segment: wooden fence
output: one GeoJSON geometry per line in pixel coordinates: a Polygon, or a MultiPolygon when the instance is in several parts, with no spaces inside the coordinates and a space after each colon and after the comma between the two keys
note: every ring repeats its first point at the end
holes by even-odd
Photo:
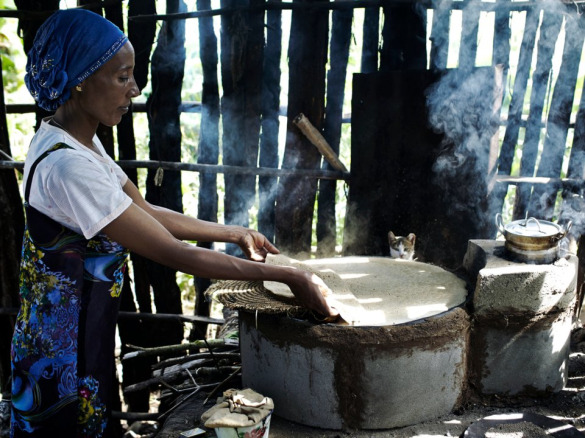
{"type": "MultiPolygon", "coordinates": [[[[340,0],[336,1],[223,0],[212,9],[211,0],[197,0],[193,11],[180,0],[167,0],[165,14],[157,14],[154,0],[79,2],[112,20],[127,32],[136,52],[136,81],[142,89],[149,83],[152,91],[143,107],[136,105],[133,112],[145,111],[148,117],[150,161],[136,161],[135,136],[132,113],[115,130],[103,129],[99,133],[110,154],[116,150],[121,164],[137,182],[136,167],[147,167],[146,200],[181,211],[181,171],[198,171],[200,182],[198,217],[218,222],[217,173],[225,174],[224,223],[248,225],[251,203],[259,199],[258,228],[284,251],[293,254],[310,254],[314,216],[319,255],[333,255],[336,241],[336,180],[347,180],[351,189],[357,175],[334,169],[293,122],[301,112],[324,137],[335,153],[339,153],[342,123],[352,121],[343,118],[343,105],[353,97],[346,94],[350,43],[359,45],[361,75],[398,72],[440,72],[448,68],[466,71],[481,66],[501,66],[501,100],[491,115],[498,123],[496,157],[477,177],[486,181],[486,194],[490,199],[489,217],[509,203],[514,206],[510,219],[534,215],[550,220],[573,221],[574,238],[579,240],[583,227],[583,190],[585,139],[582,51],[585,33],[581,2],[539,1],[475,1],[340,0]],[[187,106],[181,99],[185,60],[185,44],[198,44],[203,76],[201,102],[192,105],[201,115],[197,162],[181,162],[181,113],[187,106]],[[279,157],[279,126],[282,122],[286,114],[286,142],[283,155],[279,157]],[[199,40],[185,34],[185,21],[198,20],[199,40]],[[290,17],[290,35],[283,34],[283,17],[290,17]],[[355,29],[355,16],[364,16],[362,28],[355,29]],[[281,71],[282,56],[287,58],[287,70],[281,71]],[[279,101],[284,85],[287,102],[279,101]],[[219,17],[219,36],[214,25],[215,17],[219,17]],[[164,170],[162,183],[156,175],[164,170]],[[482,53],[489,47],[492,57],[482,53]]],[[[23,164],[0,160],[0,209],[11,214],[2,216],[0,305],[4,308],[17,308],[18,262],[23,224],[20,198],[13,170],[23,164]]],[[[180,294],[173,271],[133,256],[134,274],[132,289],[127,281],[122,310],[146,312],[181,313],[180,294]]],[[[172,321],[154,329],[142,323],[120,325],[123,343],[148,346],[181,341],[184,332],[181,322],[172,321]]],[[[24,50],[29,49],[37,27],[59,2],[20,1],[16,11],[0,11],[0,16],[21,20],[24,50]]],[[[12,319],[0,315],[0,351],[9,352],[12,319]]],[[[210,280],[197,278],[196,314],[205,317],[210,310],[201,295],[210,280]]],[[[0,119],[0,150],[11,156],[5,112],[0,119]]],[[[144,379],[150,371],[136,368],[124,375],[125,385],[144,379]]],[[[9,112],[36,111],[38,119],[45,115],[33,106],[7,106],[9,112]]],[[[0,383],[5,381],[9,367],[7,356],[0,357],[0,383]]],[[[479,235],[463,234],[463,242],[470,238],[496,238],[489,226],[479,235]]],[[[397,226],[396,232],[410,232],[409,223],[391,224],[382,218],[380,227],[397,226]]],[[[132,410],[144,410],[147,400],[139,397],[129,402],[132,410]]],[[[207,326],[204,320],[194,331],[198,337],[207,326]]],[[[492,144],[481,152],[487,156],[494,149],[492,144]]],[[[426,178],[418,183],[429,186],[433,182],[426,178]]],[[[384,246],[380,244],[375,251],[382,256],[384,246]]]]}

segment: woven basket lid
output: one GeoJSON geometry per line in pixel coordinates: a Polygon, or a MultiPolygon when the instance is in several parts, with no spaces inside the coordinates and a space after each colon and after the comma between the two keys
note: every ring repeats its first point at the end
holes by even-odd
{"type": "Polygon", "coordinates": [[[207,290],[206,295],[215,299],[226,307],[234,310],[255,311],[271,314],[287,314],[291,316],[300,316],[306,313],[307,309],[299,305],[296,299],[274,294],[267,289],[261,281],[249,282],[251,281],[225,280],[214,282],[207,290]]]}

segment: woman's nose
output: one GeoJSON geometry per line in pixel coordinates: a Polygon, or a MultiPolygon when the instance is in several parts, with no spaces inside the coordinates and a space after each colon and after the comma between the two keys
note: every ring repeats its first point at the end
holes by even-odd
{"type": "Polygon", "coordinates": [[[134,77],[132,75],[131,82],[131,88],[130,93],[131,98],[133,98],[141,95],[141,91],[138,87],[134,77]]]}
{"type": "Polygon", "coordinates": [[[133,85],[135,86],[132,89],[132,98],[137,97],[141,95],[141,92],[137,85],[133,85]]]}

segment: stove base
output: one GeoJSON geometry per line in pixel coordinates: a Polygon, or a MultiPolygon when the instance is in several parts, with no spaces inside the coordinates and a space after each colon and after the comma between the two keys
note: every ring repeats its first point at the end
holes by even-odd
{"type": "Polygon", "coordinates": [[[505,254],[504,242],[488,240],[473,240],[469,242],[464,264],[471,278],[476,278],[476,285],[473,301],[474,310],[470,349],[470,385],[483,395],[522,396],[534,396],[562,390],[566,383],[571,329],[573,325],[578,261],[577,257],[569,255],[549,264],[533,264],[510,261],[505,254]]]}

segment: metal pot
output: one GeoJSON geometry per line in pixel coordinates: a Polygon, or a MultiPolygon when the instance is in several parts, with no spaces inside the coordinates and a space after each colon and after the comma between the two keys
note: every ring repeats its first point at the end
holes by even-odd
{"type": "Polygon", "coordinates": [[[505,238],[505,247],[508,252],[514,259],[522,262],[535,263],[552,263],[558,258],[560,246],[559,242],[570,230],[572,223],[568,223],[566,229],[552,222],[543,220],[538,220],[532,217],[521,220],[514,221],[504,226],[502,219],[501,214],[496,214],[496,224],[499,230],[505,238]]]}
{"type": "Polygon", "coordinates": [[[501,214],[496,214],[496,223],[498,228],[508,243],[518,248],[526,251],[535,250],[537,251],[557,247],[561,239],[565,237],[573,223],[569,222],[565,230],[559,225],[549,221],[541,220],[532,217],[521,220],[514,221],[504,226],[501,214]]]}

